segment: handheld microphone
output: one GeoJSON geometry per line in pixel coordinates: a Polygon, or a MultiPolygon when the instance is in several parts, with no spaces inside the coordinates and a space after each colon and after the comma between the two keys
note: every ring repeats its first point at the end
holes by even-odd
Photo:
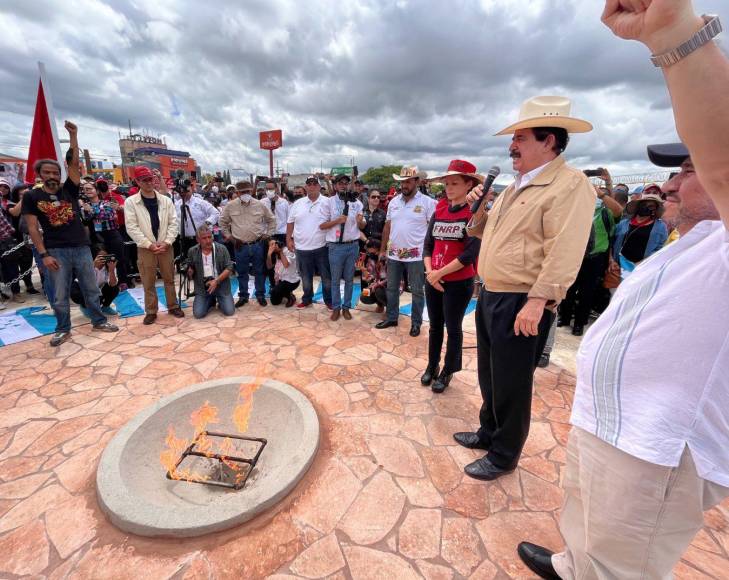
{"type": "Polygon", "coordinates": [[[492,185],[495,179],[500,173],[500,168],[497,166],[493,166],[489,171],[484,182],[483,187],[483,195],[472,204],[471,209],[472,214],[476,214],[482,202],[492,185]]]}

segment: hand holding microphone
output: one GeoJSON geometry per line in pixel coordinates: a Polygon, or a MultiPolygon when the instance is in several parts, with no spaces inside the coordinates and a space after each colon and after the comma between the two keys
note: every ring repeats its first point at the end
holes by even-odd
{"type": "Polygon", "coordinates": [[[497,166],[493,166],[489,171],[483,184],[476,187],[468,194],[467,201],[472,204],[471,207],[471,213],[475,215],[477,212],[484,198],[484,191],[488,193],[491,189],[491,187],[495,179],[500,173],[500,168],[497,166]]]}

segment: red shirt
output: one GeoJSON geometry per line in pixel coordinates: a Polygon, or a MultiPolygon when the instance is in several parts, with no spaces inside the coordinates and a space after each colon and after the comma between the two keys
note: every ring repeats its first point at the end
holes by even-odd
{"type": "Polygon", "coordinates": [[[440,269],[457,258],[465,267],[443,277],[443,281],[455,281],[473,278],[476,274],[475,262],[477,258],[480,246],[480,240],[467,235],[466,227],[472,215],[469,205],[465,204],[452,208],[445,197],[437,205],[426,236],[424,247],[424,257],[431,257],[431,265],[433,269],[440,269]]]}

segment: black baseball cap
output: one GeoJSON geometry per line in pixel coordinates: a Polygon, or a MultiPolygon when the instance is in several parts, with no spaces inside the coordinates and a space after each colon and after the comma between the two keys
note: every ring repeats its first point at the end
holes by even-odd
{"type": "Polygon", "coordinates": [[[307,184],[314,183],[319,184],[319,179],[314,175],[310,175],[306,178],[305,183],[307,184]]]}
{"type": "Polygon", "coordinates": [[[343,180],[351,181],[350,177],[348,175],[344,174],[339,174],[341,175],[337,175],[334,179],[334,183],[337,183],[343,180]]]}
{"type": "Polygon", "coordinates": [[[649,145],[647,148],[648,157],[652,163],[658,166],[671,168],[680,166],[690,155],[686,146],[682,143],[672,143],[668,144],[663,144],[649,145]]]}

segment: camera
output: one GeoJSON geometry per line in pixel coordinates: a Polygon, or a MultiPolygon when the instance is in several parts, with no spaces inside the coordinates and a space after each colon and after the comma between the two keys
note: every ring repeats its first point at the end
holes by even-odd
{"type": "Polygon", "coordinates": [[[600,177],[605,172],[604,168],[599,168],[595,169],[592,169],[584,170],[584,174],[588,177],[600,177]]]}
{"type": "Polygon", "coordinates": [[[191,180],[184,178],[184,170],[177,170],[173,188],[176,193],[180,194],[186,191],[191,184],[191,180]]]}
{"type": "Polygon", "coordinates": [[[80,194],[79,196],[79,200],[83,203],[90,203],[90,199],[88,195],[84,194],[80,194]]]}
{"type": "Polygon", "coordinates": [[[104,264],[108,264],[109,262],[116,261],[116,256],[113,254],[106,254],[101,256],[100,255],[101,260],[104,264]]]}
{"type": "Polygon", "coordinates": [[[347,190],[349,191],[342,192],[338,194],[343,201],[351,203],[358,201],[359,197],[358,193],[352,190],[347,190]]]}

